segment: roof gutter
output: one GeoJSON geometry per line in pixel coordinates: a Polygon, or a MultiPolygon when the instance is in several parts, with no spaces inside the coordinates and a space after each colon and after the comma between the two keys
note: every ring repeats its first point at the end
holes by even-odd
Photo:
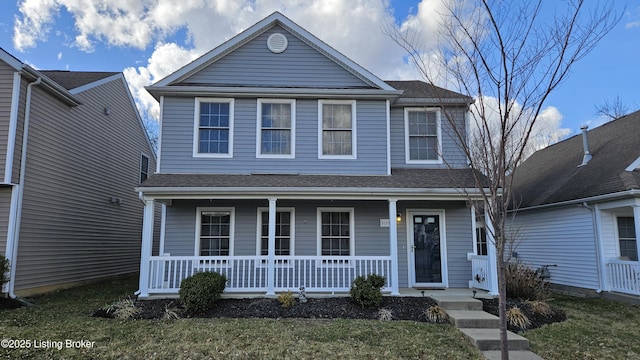
{"type": "Polygon", "coordinates": [[[11,267],[8,293],[11,298],[18,298],[15,294],[15,287],[16,269],[20,231],[25,180],[27,156],[29,128],[31,109],[32,87],[42,84],[42,78],[38,77],[35,81],[28,84],[26,93],[25,108],[21,154],[21,158],[19,178],[19,183],[17,186],[16,212],[14,218],[13,227],[13,236],[8,239],[11,243],[11,261],[10,265],[11,267]]]}
{"type": "Polygon", "coordinates": [[[77,106],[81,104],[69,91],[57,83],[41,73],[26,64],[22,64],[21,73],[27,77],[37,81],[40,80],[42,87],[64,102],[70,106],[77,106]]]}
{"type": "Polygon", "coordinates": [[[613,200],[621,198],[630,197],[640,197],[640,190],[636,189],[632,189],[619,192],[613,193],[572,200],[555,203],[534,206],[512,210],[509,212],[518,211],[526,211],[544,209],[548,208],[565,206],[570,205],[581,205],[584,203],[595,202],[599,202],[613,200]]]}

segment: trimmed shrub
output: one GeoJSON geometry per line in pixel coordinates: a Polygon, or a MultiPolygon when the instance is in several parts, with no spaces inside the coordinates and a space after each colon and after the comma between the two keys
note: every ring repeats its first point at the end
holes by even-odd
{"type": "Polygon", "coordinates": [[[221,295],[225,289],[227,280],[225,276],[216,272],[199,272],[183,280],[180,287],[179,293],[180,301],[187,312],[194,313],[203,313],[212,308],[215,302],[221,295]]]}
{"type": "Polygon", "coordinates": [[[378,307],[382,300],[382,295],[381,288],[386,284],[386,278],[375,274],[369,274],[366,278],[363,276],[358,276],[353,282],[351,286],[350,293],[352,300],[363,307],[378,307]]]}
{"type": "Polygon", "coordinates": [[[8,271],[9,273],[10,267],[10,263],[8,259],[7,259],[2,255],[0,255],[0,287],[1,287],[10,280],[9,279],[7,275],[8,271]]]}
{"type": "Polygon", "coordinates": [[[507,297],[524,300],[540,300],[545,298],[548,294],[549,284],[542,276],[540,272],[533,269],[531,267],[520,262],[506,263],[506,285],[507,297]]]}

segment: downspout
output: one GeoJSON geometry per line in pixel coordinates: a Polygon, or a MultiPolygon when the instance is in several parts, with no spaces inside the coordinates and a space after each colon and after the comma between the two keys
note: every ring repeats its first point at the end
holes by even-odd
{"type": "Polygon", "coordinates": [[[591,207],[585,202],[581,205],[585,208],[591,211],[593,220],[594,234],[594,242],[596,254],[597,269],[598,279],[598,289],[596,289],[597,294],[603,292],[603,272],[602,265],[603,267],[602,255],[603,251],[602,246],[599,235],[599,230],[601,226],[595,209],[591,207]]]}
{"type": "Polygon", "coordinates": [[[38,77],[35,81],[28,84],[26,93],[24,121],[22,138],[21,159],[19,178],[19,183],[17,186],[18,195],[13,237],[13,245],[11,257],[11,266],[13,270],[11,272],[9,286],[9,296],[14,299],[18,297],[14,294],[15,286],[16,269],[20,231],[24,190],[24,185],[26,169],[27,152],[29,125],[31,107],[32,87],[38,85],[42,82],[42,78],[38,77]]]}

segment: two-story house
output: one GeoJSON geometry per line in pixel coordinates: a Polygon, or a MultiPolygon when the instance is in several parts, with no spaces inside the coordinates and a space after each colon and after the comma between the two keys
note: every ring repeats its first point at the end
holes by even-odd
{"type": "Polygon", "coordinates": [[[0,254],[10,260],[9,282],[2,290],[11,296],[27,296],[111,276],[137,272],[139,264],[143,206],[135,189],[155,168],[155,156],[123,75],[117,72],[38,71],[0,48],[0,254]]]}
{"type": "MultiPolygon", "coordinates": [[[[383,81],[281,14],[275,13],[146,89],[160,102],[161,114],[158,170],[137,189],[146,203],[141,262],[140,297],[176,295],[182,279],[198,271],[217,271],[228,276],[227,292],[268,293],[304,288],[313,292],[348,291],[355,276],[377,273],[386,277],[385,290],[398,295],[400,287],[428,288],[469,287],[473,276],[468,254],[474,252],[474,215],[467,199],[477,193],[472,174],[444,116],[444,112],[463,127],[472,98],[418,81],[383,81]],[[160,256],[151,256],[154,201],[165,204],[161,227],[160,256]]],[[[485,274],[477,279],[486,285],[485,274]]]]}

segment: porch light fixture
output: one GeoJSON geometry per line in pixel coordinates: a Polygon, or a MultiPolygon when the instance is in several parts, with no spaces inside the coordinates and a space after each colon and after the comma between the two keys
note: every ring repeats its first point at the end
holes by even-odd
{"type": "Polygon", "coordinates": [[[397,213],[396,215],[396,219],[397,223],[400,223],[402,221],[402,217],[400,213],[397,213]]]}

